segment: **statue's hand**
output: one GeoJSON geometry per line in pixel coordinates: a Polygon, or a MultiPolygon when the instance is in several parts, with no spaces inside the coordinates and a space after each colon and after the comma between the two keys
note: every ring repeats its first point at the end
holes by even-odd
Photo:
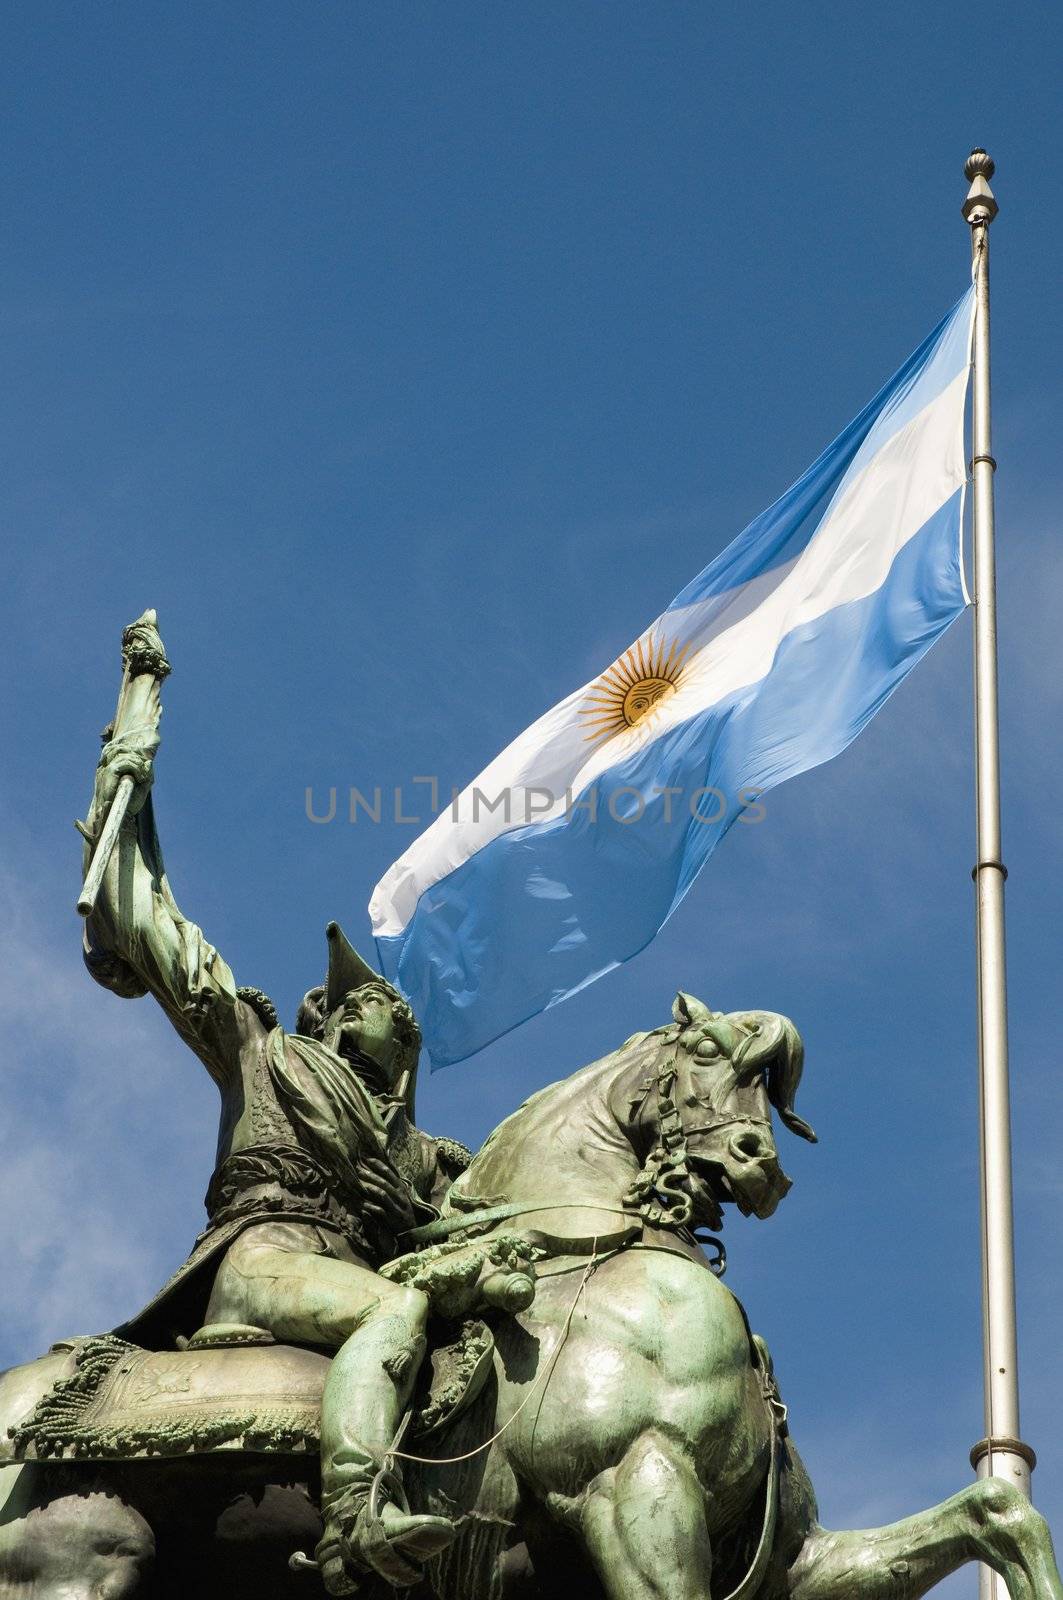
{"type": "Polygon", "coordinates": [[[143,673],[150,673],[159,680],[166,677],[171,669],[157,625],[157,613],[150,608],[124,630],[122,641],[123,661],[131,679],[143,673]]]}
{"type": "Polygon", "coordinates": [[[109,808],[122,778],[128,776],[133,779],[134,787],[127,811],[127,815],[135,815],[143,805],[150,791],[154,775],[153,758],[158,741],[153,731],[143,735],[132,731],[110,740],[104,747],[97,772],[95,806],[96,815],[102,818],[109,808]]]}
{"type": "Polygon", "coordinates": [[[122,640],[124,676],[116,723],[105,732],[106,741],[98,767],[91,824],[97,833],[109,810],[122,779],[129,777],[134,785],[126,815],[135,815],[146,801],[153,778],[153,759],[158,747],[159,698],[157,685],[171,670],[158,630],[156,612],[150,608],[124,630],[122,640]]]}
{"type": "Polygon", "coordinates": [[[412,1200],[406,1185],[391,1163],[386,1158],[367,1155],[359,1162],[359,1178],[362,1194],[363,1209],[367,1217],[381,1224],[393,1234],[397,1235],[414,1226],[416,1218],[412,1200]]]}

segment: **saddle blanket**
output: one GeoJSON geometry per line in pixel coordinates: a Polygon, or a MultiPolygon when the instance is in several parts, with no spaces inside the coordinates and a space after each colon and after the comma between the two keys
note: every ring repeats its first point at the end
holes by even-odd
{"type": "Polygon", "coordinates": [[[108,1334],[76,1343],[72,1349],[73,1370],[53,1385],[27,1421],[11,1432],[15,1459],[126,1459],[139,1456],[163,1457],[222,1450],[270,1454],[301,1454],[318,1450],[321,1396],[330,1361],[325,1353],[283,1345],[260,1348],[214,1348],[197,1351],[147,1351],[108,1334]]]}

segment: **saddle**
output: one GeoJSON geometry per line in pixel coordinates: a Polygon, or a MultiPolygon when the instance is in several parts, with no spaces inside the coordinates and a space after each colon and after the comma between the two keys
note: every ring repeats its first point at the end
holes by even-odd
{"type": "MultiPolygon", "coordinates": [[[[321,1398],[332,1355],[322,1350],[277,1343],[267,1330],[245,1325],[214,1324],[201,1328],[175,1350],[148,1350],[112,1333],[61,1342],[50,1353],[68,1355],[67,1363],[28,1419],[12,1430],[4,1455],[13,1460],[56,1459],[96,1461],[236,1452],[252,1455],[316,1456],[319,1450],[321,1398]]],[[[488,1325],[476,1312],[523,1310],[535,1295],[534,1261],[546,1252],[522,1236],[506,1233],[475,1241],[448,1241],[392,1261],[382,1270],[385,1277],[420,1288],[432,1305],[434,1337],[415,1394],[406,1437],[426,1438],[445,1429],[478,1396],[491,1370],[494,1339],[488,1325]]]]}
{"type": "MultiPolygon", "coordinates": [[[[238,1452],[246,1455],[315,1457],[319,1451],[321,1399],[331,1359],[325,1352],[277,1343],[259,1330],[234,1326],[203,1329],[183,1350],[148,1351],[110,1334],[61,1342],[51,1352],[69,1354],[64,1369],[27,1420],[13,1430],[3,1454],[16,1461],[58,1459],[91,1462],[238,1452]]],[[[424,1439],[442,1430],[477,1398],[490,1372],[494,1340],[485,1322],[469,1318],[431,1350],[413,1406],[407,1437],[424,1439]]]]}

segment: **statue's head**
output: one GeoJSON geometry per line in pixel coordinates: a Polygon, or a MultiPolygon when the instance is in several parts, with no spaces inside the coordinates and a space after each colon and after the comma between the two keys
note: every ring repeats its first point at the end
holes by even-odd
{"type": "Polygon", "coordinates": [[[780,1164],[772,1122],[772,1107],[790,1130],[815,1143],[815,1132],[794,1112],[794,1100],[803,1068],[803,1044],[793,1022],[779,1014],[760,1011],[717,1014],[694,997],[680,993],[672,1012],[680,1028],[678,1058],[686,1061],[686,1071],[680,1070],[677,1092],[683,1095],[688,1112],[698,1112],[686,1138],[693,1174],[717,1200],[732,1200],[743,1214],[768,1218],[793,1185],[780,1164]]]}
{"type": "Polygon", "coordinates": [[[297,1018],[297,1031],[318,1038],[351,1066],[374,1093],[395,1095],[404,1099],[411,1116],[421,1035],[411,1008],[399,992],[361,958],[335,922],[328,924],[329,962],[326,983],[307,992],[297,1018]]]}
{"type": "Polygon", "coordinates": [[[813,1143],[816,1134],[794,1111],[794,1100],[803,1065],[803,1044],[791,1020],[769,1011],[716,1013],[696,998],[680,992],[673,1008],[674,1025],[658,1031],[665,1049],[662,1104],[674,1106],[674,1117],[665,1111],[659,1136],[666,1148],[671,1133],[673,1149],[681,1136],[686,1174],[682,1186],[693,1202],[693,1221],[714,1229],[722,1225],[722,1205],[731,1202],[745,1215],[768,1218],[792,1186],[779,1161],[771,1115],[773,1108],[787,1128],[813,1143]]]}

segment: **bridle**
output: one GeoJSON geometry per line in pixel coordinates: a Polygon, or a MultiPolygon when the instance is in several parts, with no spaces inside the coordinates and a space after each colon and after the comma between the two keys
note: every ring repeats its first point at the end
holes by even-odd
{"type": "MultiPolygon", "coordinates": [[[[689,1057],[702,1039],[710,1036],[703,1030],[689,1029],[679,1031],[673,1051],[659,1072],[639,1088],[644,1092],[631,1103],[633,1120],[639,1117],[652,1090],[656,1088],[656,1139],[640,1171],[624,1196],[623,1204],[637,1211],[648,1225],[675,1230],[692,1228],[695,1202],[687,1186],[691,1176],[687,1140],[729,1125],[771,1127],[770,1119],[740,1114],[718,1114],[695,1126],[688,1126],[676,1101],[684,1050],[689,1057]]],[[[738,1067],[760,1029],[752,1029],[728,1058],[733,1069],[738,1067]]],[[[722,1273],[725,1256],[721,1242],[712,1238],[719,1251],[719,1264],[713,1268],[722,1273]]]]}

